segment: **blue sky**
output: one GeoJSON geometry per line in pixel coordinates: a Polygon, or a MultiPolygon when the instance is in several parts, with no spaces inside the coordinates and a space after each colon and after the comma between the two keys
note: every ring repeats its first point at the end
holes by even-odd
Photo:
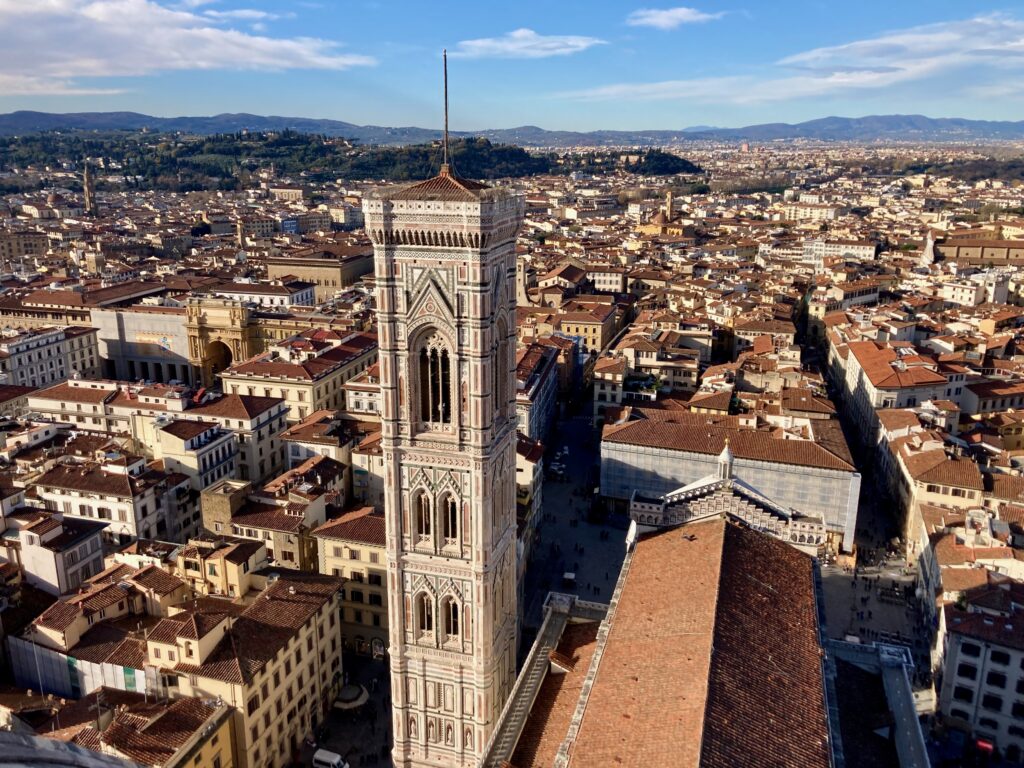
{"type": "Polygon", "coordinates": [[[440,49],[448,47],[453,128],[468,130],[533,124],[552,129],[636,129],[799,121],[823,116],[910,113],[992,119],[1024,119],[1024,7],[944,0],[721,2],[714,0],[686,6],[645,1],[447,2],[439,0],[0,0],[0,110],[92,111],[131,110],[160,115],[236,112],[334,118],[362,124],[439,126],[440,49]]]}

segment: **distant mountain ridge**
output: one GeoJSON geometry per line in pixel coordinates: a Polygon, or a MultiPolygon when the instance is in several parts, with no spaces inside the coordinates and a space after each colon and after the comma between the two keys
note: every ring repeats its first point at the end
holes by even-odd
{"type": "MultiPolygon", "coordinates": [[[[736,128],[691,127],[675,130],[650,130],[628,131],[599,130],[584,132],[548,130],[532,126],[453,133],[457,136],[482,136],[496,142],[532,147],[639,145],[661,146],[698,140],[765,141],[796,139],[832,141],[865,141],[888,140],[941,141],[1024,140],[1024,121],[991,121],[960,118],[932,118],[921,115],[879,115],[854,118],[832,116],[799,123],[769,123],[736,128]]],[[[114,130],[149,130],[161,132],[179,132],[203,135],[251,130],[262,131],[289,129],[304,133],[313,133],[350,138],[364,144],[399,145],[425,143],[440,137],[440,130],[416,127],[390,127],[355,124],[339,120],[233,113],[205,116],[156,117],[133,112],[50,113],[33,111],[17,111],[0,115],[0,135],[15,135],[53,130],[109,131],[114,130]]]]}

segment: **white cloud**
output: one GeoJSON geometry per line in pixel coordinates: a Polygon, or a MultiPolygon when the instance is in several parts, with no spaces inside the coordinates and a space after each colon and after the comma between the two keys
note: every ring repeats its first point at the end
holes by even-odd
{"type": "Polygon", "coordinates": [[[936,94],[949,95],[948,86],[940,78],[986,66],[1024,74],[1024,21],[1002,14],[975,17],[962,21],[935,23],[887,33],[868,39],[801,52],[764,66],[763,73],[642,83],[616,83],[561,95],[588,101],[615,100],[662,101],[685,99],[708,103],[746,104],[760,102],[786,101],[810,97],[823,97],[850,91],[880,90],[905,83],[935,81],[940,89],[936,94]]]}
{"type": "Polygon", "coordinates": [[[687,7],[676,7],[667,9],[639,9],[631,13],[626,20],[627,24],[633,26],[646,26],[666,30],[674,29],[684,24],[700,23],[722,18],[726,14],[722,12],[710,13],[687,7]]]}
{"type": "Polygon", "coordinates": [[[245,9],[219,10],[207,10],[203,12],[203,15],[209,18],[219,20],[236,20],[251,21],[274,20],[282,17],[278,14],[256,9],[243,8],[245,9]]]}
{"type": "Polygon", "coordinates": [[[68,80],[36,77],[31,75],[11,75],[0,73],[0,94],[7,96],[37,95],[41,94],[58,96],[65,95],[109,95],[123,93],[124,89],[110,88],[88,88],[79,86],[68,80]]]}
{"type": "Polygon", "coordinates": [[[260,70],[317,69],[338,70],[375,64],[373,57],[342,52],[335,41],[305,37],[278,38],[244,32],[222,25],[231,20],[257,20],[256,16],[211,18],[204,14],[163,5],[151,0],[0,0],[0,26],[11,32],[0,49],[0,95],[61,95],[106,92],[110,90],[77,85],[80,78],[136,77],[171,70],[260,70]]]}
{"type": "Polygon", "coordinates": [[[459,42],[451,53],[452,57],[473,58],[511,58],[534,59],[578,53],[596,45],[605,44],[603,40],[591,37],[566,35],[542,36],[532,30],[523,28],[511,32],[501,37],[466,40],[459,42]]]}

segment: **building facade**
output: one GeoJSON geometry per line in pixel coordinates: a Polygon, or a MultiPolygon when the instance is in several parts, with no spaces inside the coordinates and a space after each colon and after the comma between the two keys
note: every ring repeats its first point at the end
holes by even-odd
{"type": "Polygon", "coordinates": [[[347,513],[318,527],[313,533],[318,546],[318,569],[321,574],[343,577],[347,580],[341,609],[341,631],[344,648],[357,653],[381,658],[385,655],[388,641],[388,627],[386,581],[385,518],[371,507],[364,507],[347,513]]]}
{"type": "Polygon", "coordinates": [[[74,376],[86,378],[99,378],[100,368],[96,329],[84,327],[47,327],[6,332],[0,338],[0,383],[22,386],[46,387],[74,376]]]}
{"type": "Polygon", "coordinates": [[[384,462],[394,746],[395,766],[477,766],[514,681],[517,626],[515,571],[515,238],[524,214],[523,200],[508,192],[456,177],[444,165],[440,176],[400,190],[385,192],[364,203],[368,232],[374,244],[380,341],[382,447],[384,462]]]}
{"type": "Polygon", "coordinates": [[[947,630],[944,672],[939,689],[938,709],[948,726],[970,731],[975,738],[989,742],[1011,761],[1019,761],[1024,753],[1024,636],[1020,627],[1021,612],[993,612],[974,609],[960,610],[954,606],[946,606],[944,619],[947,630]]]}

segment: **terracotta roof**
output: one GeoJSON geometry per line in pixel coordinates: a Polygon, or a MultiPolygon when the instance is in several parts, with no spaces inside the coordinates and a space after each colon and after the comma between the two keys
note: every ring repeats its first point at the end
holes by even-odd
{"type": "MultiPolygon", "coordinates": [[[[925,365],[915,364],[920,359],[913,355],[901,358],[893,346],[871,341],[849,342],[847,347],[857,360],[866,375],[876,388],[892,389],[945,384],[946,378],[925,365]],[[901,360],[905,364],[901,366],[892,364],[901,360]]],[[[899,345],[904,348],[913,349],[910,345],[899,345]]]]}
{"type": "Polygon", "coordinates": [[[490,189],[487,185],[476,181],[469,180],[447,172],[443,172],[430,179],[406,187],[388,196],[393,200],[430,200],[468,202],[478,202],[481,198],[479,191],[490,189]]]}
{"type": "Polygon", "coordinates": [[[732,402],[732,392],[728,390],[714,392],[699,392],[695,393],[688,402],[688,406],[691,410],[696,409],[706,409],[728,413],[732,402]]]}
{"type": "Polygon", "coordinates": [[[688,424],[641,419],[623,424],[604,426],[601,442],[620,443],[694,453],[717,455],[721,453],[727,438],[733,455],[737,458],[850,472],[857,471],[853,465],[810,440],[792,440],[776,438],[765,432],[725,428],[716,424],[695,427],[688,424]]]}
{"type": "Polygon", "coordinates": [[[533,439],[517,431],[517,454],[521,456],[527,461],[535,464],[543,458],[544,450],[544,445],[539,441],[533,439]]]}
{"type": "Polygon", "coordinates": [[[304,514],[292,514],[285,506],[249,500],[231,515],[231,525],[256,528],[296,533],[305,523],[304,514]]]}
{"type": "Polygon", "coordinates": [[[386,540],[385,518],[371,507],[365,507],[346,513],[336,519],[328,521],[313,531],[313,535],[318,537],[341,540],[354,541],[384,548],[386,540]]]}
{"type": "Polygon", "coordinates": [[[977,464],[969,459],[961,458],[946,458],[943,451],[929,451],[903,458],[910,475],[918,482],[929,483],[976,490],[983,490],[984,484],[982,476],[977,464]]]}
{"type": "Polygon", "coordinates": [[[57,401],[81,403],[102,404],[117,395],[119,390],[114,389],[73,386],[68,383],[62,383],[36,392],[31,396],[57,401]]]}
{"type": "Polygon", "coordinates": [[[192,420],[176,419],[162,428],[161,430],[182,440],[188,440],[201,434],[211,429],[220,427],[217,423],[192,420]]]}
{"type": "Polygon", "coordinates": [[[625,374],[628,364],[625,358],[611,357],[602,357],[596,363],[594,369],[595,373],[625,374]]]}
{"type": "Polygon", "coordinates": [[[921,426],[920,419],[914,411],[907,409],[878,409],[876,413],[881,425],[885,430],[892,431],[900,429],[913,429],[921,426]]]}
{"type": "Polygon", "coordinates": [[[984,478],[986,491],[994,498],[1003,500],[1016,501],[1024,501],[1024,478],[1018,476],[996,473],[985,473],[984,478]]]}
{"type": "Polygon", "coordinates": [[[185,582],[177,577],[170,574],[155,565],[151,565],[140,570],[130,577],[131,581],[141,588],[162,595],[169,594],[180,588],[187,586],[185,582]]]}
{"type": "Polygon", "coordinates": [[[816,395],[810,389],[790,388],[782,390],[780,397],[783,407],[792,411],[826,414],[836,414],[836,407],[828,398],[816,395]]]}
{"type": "Polygon", "coordinates": [[[26,386],[6,384],[0,386],[0,403],[2,403],[28,395],[38,390],[36,386],[26,386]]]}
{"type": "Polygon", "coordinates": [[[940,576],[943,591],[952,593],[965,591],[988,583],[990,571],[986,568],[962,567],[945,566],[940,569],[940,576]]]}
{"type": "Polygon", "coordinates": [[[275,397],[268,397],[228,394],[214,401],[191,408],[188,412],[191,415],[207,415],[213,417],[229,418],[241,420],[252,420],[284,403],[283,399],[275,397]]]}
{"type": "Polygon", "coordinates": [[[935,560],[939,566],[968,565],[973,564],[980,560],[989,560],[1014,559],[1019,551],[1007,546],[992,547],[970,546],[960,541],[955,533],[936,534],[931,537],[935,560]]]}
{"type": "Polygon", "coordinates": [[[191,740],[217,710],[217,705],[199,698],[183,697],[167,703],[154,703],[115,712],[113,720],[101,736],[102,743],[133,760],[145,765],[163,765],[191,740]]]}
{"type": "Polygon", "coordinates": [[[993,644],[1018,650],[1024,650],[1024,622],[1019,611],[1010,616],[1000,616],[987,613],[962,611],[948,604],[945,608],[945,621],[948,632],[983,641],[993,644]]]}
{"type": "Polygon", "coordinates": [[[991,381],[966,385],[967,389],[971,390],[978,398],[1006,397],[1024,394],[1024,382],[1016,381],[991,381]]]}
{"type": "Polygon", "coordinates": [[[79,615],[79,610],[77,606],[64,602],[56,602],[43,612],[34,622],[44,628],[62,632],[72,625],[79,615]]]}
{"type": "Polygon", "coordinates": [[[291,642],[300,627],[342,588],[343,580],[339,577],[275,570],[280,578],[264,590],[255,602],[244,609],[206,660],[198,665],[179,663],[174,668],[175,672],[213,678],[227,682],[238,683],[251,680],[254,673],[263,667],[291,642]]]}
{"type": "Polygon", "coordinates": [[[511,761],[516,768],[535,766],[547,768],[553,764],[558,749],[565,738],[583,686],[597,643],[597,634],[601,623],[594,621],[567,625],[556,650],[561,657],[571,660],[572,669],[562,674],[548,674],[542,684],[525,724],[511,761]]]}
{"type": "Polygon", "coordinates": [[[794,325],[791,321],[777,320],[769,320],[753,319],[736,323],[734,327],[735,331],[756,332],[763,334],[781,334],[785,335],[794,334],[796,330],[794,325]]]}
{"type": "Polygon", "coordinates": [[[102,465],[90,462],[81,464],[75,463],[58,464],[37,479],[37,485],[117,496],[121,498],[131,498],[141,493],[146,488],[156,484],[166,477],[164,473],[150,470],[137,475],[122,474],[110,471],[102,465]]]}
{"type": "Polygon", "coordinates": [[[761,765],[830,766],[830,758],[812,558],[773,537],[718,519],[662,531],[640,538],[626,567],[625,577],[580,726],[570,751],[570,766],[629,766],[660,767],[761,765]]]}

